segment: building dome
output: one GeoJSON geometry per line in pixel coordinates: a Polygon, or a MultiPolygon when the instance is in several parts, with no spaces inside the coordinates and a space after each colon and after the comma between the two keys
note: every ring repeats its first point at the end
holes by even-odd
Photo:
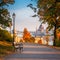
{"type": "Polygon", "coordinates": [[[35,37],[36,36],[44,36],[45,34],[44,26],[41,24],[38,29],[36,29],[35,37]]]}

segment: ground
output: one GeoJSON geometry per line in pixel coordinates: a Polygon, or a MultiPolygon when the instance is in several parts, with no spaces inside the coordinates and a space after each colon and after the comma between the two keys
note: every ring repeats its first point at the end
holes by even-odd
{"type": "Polygon", "coordinates": [[[18,50],[13,54],[6,56],[5,56],[3,60],[60,60],[60,50],[53,48],[49,46],[46,46],[38,44],[32,44],[26,43],[28,44],[24,44],[24,47],[23,52],[19,53],[21,52],[18,50]]]}

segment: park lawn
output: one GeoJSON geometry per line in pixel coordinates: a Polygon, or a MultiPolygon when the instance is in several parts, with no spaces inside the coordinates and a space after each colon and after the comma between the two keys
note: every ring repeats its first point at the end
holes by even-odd
{"type": "Polygon", "coordinates": [[[14,49],[12,45],[13,44],[5,41],[0,41],[0,57],[2,57],[8,54],[13,53],[13,49],[14,49]]]}

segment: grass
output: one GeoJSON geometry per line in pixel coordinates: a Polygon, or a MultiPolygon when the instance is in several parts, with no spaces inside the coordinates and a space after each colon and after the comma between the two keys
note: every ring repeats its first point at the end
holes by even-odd
{"type": "Polygon", "coordinates": [[[5,41],[0,41],[0,57],[2,57],[8,54],[13,53],[13,49],[14,49],[12,45],[13,44],[5,41]]]}

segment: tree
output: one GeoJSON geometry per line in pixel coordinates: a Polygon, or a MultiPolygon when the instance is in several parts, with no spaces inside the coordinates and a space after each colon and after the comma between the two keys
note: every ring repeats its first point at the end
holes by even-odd
{"type": "Polygon", "coordinates": [[[26,27],[25,29],[24,27],[23,36],[24,41],[26,39],[30,39],[31,36],[26,27]]]}
{"type": "Polygon", "coordinates": [[[2,7],[6,5],[7,6],[9,6],[9,4],[14,4],[15,1],[13,0],[0,0],[0,7],[2,7]]]}
{"type": "Polygon", "coordinates": [[[58,0],[45,0],[41,1],[43,0],[38,0],[38,7],[39,9],[38,14],[41,16],[43,16],[43,19],[42,19],[44,23],[47,22],[48,24],[48,29],[50,29],[54,28],[54,47],[56,44],[55,40],[56,38],[56,29],[60,27],[60,10],[59,12],[60,8],[60,1],[58,0]],[[56,14],[56,12],[57,12],[57,13],[56,14]],[[42,13],[42,14],[41,15],[41,13],[42,13]]]}
{"type": "Polygon", "coordinates": [[[47,27],[50,31],[53,27],[54,29],[54,47],[56,45],[56,41],[55,43],[56,37],[56,28],[57,30],[60,26],[60,10],[59,12],[60,8],[60,0],[37,0],[38,15],[39,15],[41,19],[39,20],[43,22],[41,23],[46,23],[47,21],[48,27],[47,27]]]}
{"type": "Polygon", "coordinates": [[[27,29],[28,28],[24,28],[23,35],[23,40],[24,38],[25,42],[34,43],[35,41],[35,39],[30,33],[27,29]]]}
{"type": "Polygon", "coordinates": [[[4,28],[9,27],[10,27],[10,26],[12,22],[12,18],[11,20],[10,14],[7,8],[5,8],[5,6],[9,6],[9,4],[13,4],[14,2],[14,0],[0,0],[0,26],[4,28]]]}
{"type": "Polygon", "coordinates": [[[9,27],[9,21],[11,25],[12,21],[10,17],[10,15],[7,9],[3,8],[4,9],[0,9],[0,15],[1,13],[0,18],[0,26],[4,28],[7,27],[9,27]]]}

